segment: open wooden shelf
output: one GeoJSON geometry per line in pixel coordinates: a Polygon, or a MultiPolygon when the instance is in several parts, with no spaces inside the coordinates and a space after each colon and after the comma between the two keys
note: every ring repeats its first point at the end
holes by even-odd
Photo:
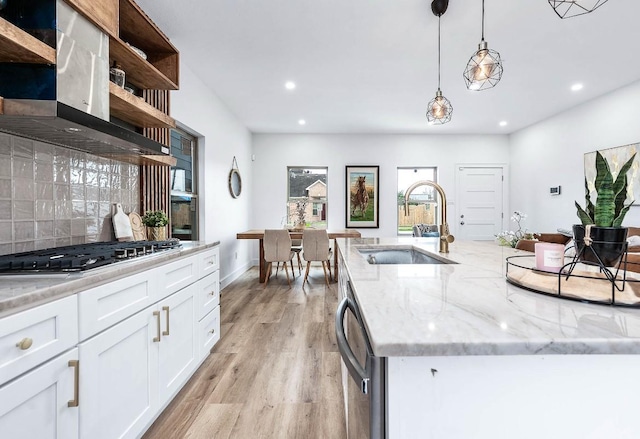
{"type": "Polygon", "coordinates": [[[121,65],[126,72],[133,74],[141,66],[135,61],[144,61],[153,67],[142,74],[146,82],[151,79],[152,73],[161,76],[158,80],[169,81],[159,86],[145,86],[140,88],[155,89],[178,89],[179,81],[179,52],[166,36],[133,0],[119,0],[119,39],[130,54],[123,53],[121,45],[115,48],[120,53],[111,52],[110,57],[121,65]],[[144,51],[147,56],[146,61],[140,57],[124,43],[126,42],[144,51]],[[115,56],[126,56],[126,61],[122,61],[115,56]],[[130,55],[135,55],[139,60],[129,58],[130,55]],[[129,62],[135,62],[132,66],[125,65],[129,62]]]}
{"type": "Polygon", "coordinates": [[[175,128],[176,124],[174,119],[148,104],[138,97],[128,92],[109,81],[110,107],[110,114],[116,117],[135,126],[149,128],[175,128]]]}
{"type": "Polygon", "coordinates": [[[179,89],[177,83],[168,77],[151,63],[140,56],[123,41],[117,38],[110,37],[110,58],[118,63],[125,72],[127,81],[142,89],[175,90],[179,89]]]}
{"type": "Polygon", "coordinates": [[[4,19],[0,17],[0,62],[13,62],[43,64],[56,64],[56,50],[4,19]]]}

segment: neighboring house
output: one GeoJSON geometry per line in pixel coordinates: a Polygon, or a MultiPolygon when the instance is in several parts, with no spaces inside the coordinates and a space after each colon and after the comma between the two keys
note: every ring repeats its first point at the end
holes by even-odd
{"type": "MultiPolygon", "coordinates": [[[[325,183],[320,180],[317,180],[305,188],[306,197],[309,201],[306,208],[306,220],[307,224],[326,223],[326,207],[327,187],[325,183]]],[[[295,215],[296,207],[296,198],[291,198],[288,206],[289,218],[289,223],[291,224],[295,223],[293,216],[295,215]]]]}

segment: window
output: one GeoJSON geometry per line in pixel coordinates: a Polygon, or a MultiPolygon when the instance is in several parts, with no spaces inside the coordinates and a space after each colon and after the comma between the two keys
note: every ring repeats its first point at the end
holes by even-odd
{"type": "Polygon", "coordinates": [[[171,217],[170,225],[173,237],[183,240],[198,240],[198,223],[197,186],[196,181],[197,171],[196,167],[197,161],[197,139],[182,130],[174,129],[171,133],[171,153],[177,160],[176,165],[171,168],[170,177],[171,217]]]}
{"type": "Polygon", "coordinates": [[[413,232],[413,224],[437,224],[439,198],[435,189],[429,186],[419,186],[410,194],[408,206],[409,210],[407,215],[405,215],[404,205],[405,201],[405,191],[413,184],[419,181],[426,180],[432,181],[437,183],[437,169],[434,167],[425,167],[423,168],[398,168],[398,185],[397,189],[398,199],[398,235],[411,235],[413,232]]]}
{"type": "Polygon", "coordinates": [[[326,228],[327,224],[328,188],[327,183],[328,167],[287,167],[288,177],[287,206],[286,216],[283,220],[283,226],[286,218],[286,224],[291,226],[296,225],[299,221],[299,212],[302,208],[306,226],[318,228],[326,228]]]}

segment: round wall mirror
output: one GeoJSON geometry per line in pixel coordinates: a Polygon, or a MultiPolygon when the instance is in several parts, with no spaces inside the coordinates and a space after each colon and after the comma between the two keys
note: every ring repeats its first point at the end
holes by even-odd
{"type": "Polygon", "coordinates": [[[240,196],[242,188],[242,183],[240,174],[238,169],[232,169],[229,174],[229,189],[230,193],[233,198],[237,198],[240,196]]]}

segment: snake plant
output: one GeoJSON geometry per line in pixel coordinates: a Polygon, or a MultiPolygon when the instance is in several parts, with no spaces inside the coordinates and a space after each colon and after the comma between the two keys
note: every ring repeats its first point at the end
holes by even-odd
{"type": "Polygon", "coordinates": [[[614,182],[609,165],[598,150],[596,153],[596,170],[595,189],[597,193],[595,204],[591,202],[590,191],[585,177],[585,189],[586,209],[583,209],[576,201],[577,214],[583,225],[593,224],[599,227],[620,227],[625,216],[634,200],[626,205],[624,203],[627,197],[627,192],[628,180],[627,173],[631,167],[635,158],[635,153],[620,169],[620,170],[614,182]]]}

